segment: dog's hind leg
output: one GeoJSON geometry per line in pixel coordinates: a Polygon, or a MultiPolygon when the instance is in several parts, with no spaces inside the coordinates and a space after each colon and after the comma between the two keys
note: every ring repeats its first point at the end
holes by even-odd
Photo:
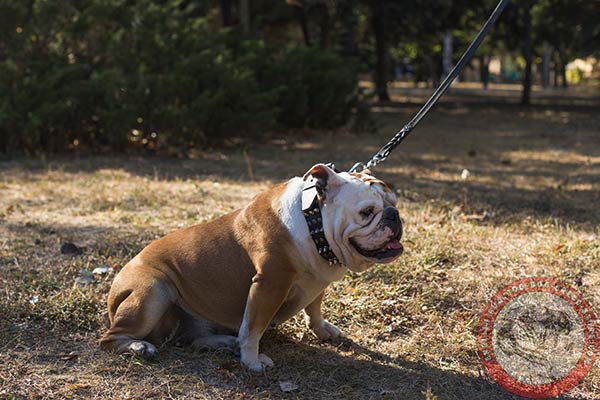
{"type": "MultiPolygon", "coordinates": [[[[133,274],[126,274],[116,279],[109,295],[109,313],[110,327],[100,340],[101,349],[118,353],[131,352],[144,357],[155,357],[158,353],[155,345],[144,339],[152,333],[157,331],[165,313],[173,306],[174,292],[171,286],[160,279],[156,278],[149,280],[143,285],[134,285],[129,281],[133,274]]],[[[156,344],[161,339],[152,335],[156,344]]]]}

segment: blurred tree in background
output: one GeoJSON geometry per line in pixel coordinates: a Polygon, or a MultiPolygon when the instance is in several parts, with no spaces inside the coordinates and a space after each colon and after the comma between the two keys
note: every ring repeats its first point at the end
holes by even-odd
{"type": "MultiPolygon", "coordinates": [[[[434,87],[460,55],[496,4],[495,0],[468,2],[464,0],[428,0],[420,2],[401,2],[389,0],[160,0],[67,0],[63,1],[25,0],[19,2],[0,0],[0,152],[58,152],[78,147],[118,150],[133,146],[152,148],[162,145],[185,149],[222,143],[275,130],[296,132],[300,129],[333,129],[344,126],[365,127],[368,123],[368,99],[359,87],[360,78],[372,77],[375,93],[380,101],[389,101],[388,82],[394,79],[425,82],[434,87]]],[[[479,69],[479,76],[485,87],[492,79],[488,67],[493,56],[511,60],[520,67],[515,73],[523,79],[523,102],[527,103],[532,81],[548,82],[550,71],[566,86],[566,64],[577,57],[600,56],[600,18],[597,4],[588,0],[530,0],[511,3],[470,67],[479,69]],[[538,63],[543,65],[539,80],[531,71],[538,63]]]]}

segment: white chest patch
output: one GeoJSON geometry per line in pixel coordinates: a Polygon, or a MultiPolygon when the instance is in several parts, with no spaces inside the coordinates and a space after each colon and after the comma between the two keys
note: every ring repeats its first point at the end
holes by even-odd
{"type": "Polygon", "coordinates": [[[292,238],[297,251],[297,262],[296,266],[301,274],[307,274],[315,279],[301,279],[295,284],[310,292],[309,286],[325,287],[330,282],[341,279],[347,271],[345,267],[337,265],[331,266],[318,254],[316,247],[310,235],[306,221],[301,208],[301,197],[303,185],[303,178],[296,177],[287,182],[287,186],[280,200],[279,216],[284,226],[286,227],[292,238]]]}

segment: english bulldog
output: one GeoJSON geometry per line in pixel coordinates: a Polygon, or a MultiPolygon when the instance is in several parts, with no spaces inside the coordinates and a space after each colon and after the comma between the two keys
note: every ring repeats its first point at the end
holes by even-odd
{"type": "Polygon", "coordinates": [[[259,352],[259,342],[267,327],[282,323],[303,310],[307,325],[321,341],[340,337],[340,330],[322,317],[321,305],[325,289],[331,282],[341,279],[348,270],[362,272],[376,263],[390,263],[404,251],[401,244],[402,224],[396,205],[396,197],[386,184],[366,171],[361,173],[337,173],[325,164],[316,164],[302,177],[296,177],[258,195],[245,207],[210,222],[173,232],[149,244],[120,271],[112,284],[108,298],[109,328],[100,340],[102,349],[119,353],[130,352],[146,357],[158,355],[157,346],[173,338],[199,347],[239,349],[242,364],[250,371],[260,372],[275,364],[269,357],[259,352]]]}

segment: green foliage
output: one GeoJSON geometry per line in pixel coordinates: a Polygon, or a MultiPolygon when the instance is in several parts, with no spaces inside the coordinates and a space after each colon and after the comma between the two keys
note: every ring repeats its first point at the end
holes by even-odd
{"type": "Polygon", "coordinates": [[[600,48],[598,44],[600,39],[600,10],[597,4],[584,0],[539,0],[534,5],[532,11],[533,21],[539,40],[546,40],[558,51],[565,62],[576,57],[583,57],[593,54],[600,55],[600,48]]]}
{"type": "Polygon", "coordinates": [[[358,99],[355,94],[357,82],[353,71],[345,65],[345,61],[333,53],[313,48],[301,47],[293,47],[285,50],[277,61],[272,63],[270,68],[266,69],[268,75],[263,83],[275,82],[279,89],[278,98],[281,109],[278,121],[283,126],[299,128],[305,127],[316,128],[333,128],[343,125],[349,120],[352,109],[357,105],[358,99]]]}
{"type": "Polygon", "coordinates": [[[17,2],[0,0],[0,101],[0,152],[56,152],[78,145],[120,149],[134,142],[160,141],[169,144],[188,146],[222,142],[230,137],[255,135],[276,128],[332,128],[347,124],[354,108],[360,106],[355,73],[340,56],[325,50],[267,43],[260,39],[242,40],[236,31],[215,29],[210,19],[196,3],[170,0],[158,3],[148,0],[129,2],[122,0],[71,0],[59,3],[36,0],[17,2]]]}

